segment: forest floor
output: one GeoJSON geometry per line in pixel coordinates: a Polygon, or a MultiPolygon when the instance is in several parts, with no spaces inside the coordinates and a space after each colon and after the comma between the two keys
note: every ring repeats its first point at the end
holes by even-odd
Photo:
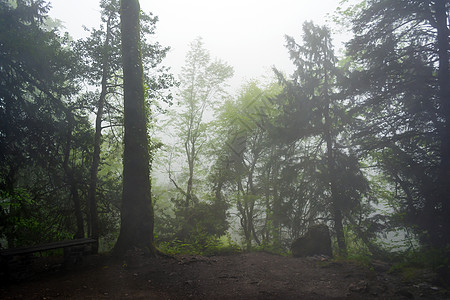
{"type": "Polygon", "coordinates": [[[41,271],[25,281],[0,285],[0,299],[450,299],[450,292],[438,284],[436,275],[428,271],[408,281],[398,274],[388,272],[390,266],[381,262],[375,262],[369,267],[345,261],[332,260],[321,256],[305,258],[285,257],[262,252],[209,257],[184,255],[173,257],[148,258],[136,253],[130,255],[123,261],[114,260],[108,256],[94,255],[86,257],[82,264],[65,270],[51,266],[49,259],[41,259],[41,271]]]}

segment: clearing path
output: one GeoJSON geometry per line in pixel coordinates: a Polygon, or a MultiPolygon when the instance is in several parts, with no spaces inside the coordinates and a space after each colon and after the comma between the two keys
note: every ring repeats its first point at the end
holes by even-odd
{"type": "Polygon", "coordinates": [[[389,266],[382,263],[375,264],[371,269],[346,262],[337,262],[320,257],[302,258],[286,257],[260,252],[208,257],[183,255],[172,258],[146,258],[138,253],[130,254],[124,261],[115,261],[105,256],[91,256],[83,264],[70,271],[47,271],[27,281],[1,287],[0,299],[159,299],[450,299],[450,292],[432,282],[434,276],[427,276],[415,282],[405,282],[397,276],[386,273],[389,266]]]}

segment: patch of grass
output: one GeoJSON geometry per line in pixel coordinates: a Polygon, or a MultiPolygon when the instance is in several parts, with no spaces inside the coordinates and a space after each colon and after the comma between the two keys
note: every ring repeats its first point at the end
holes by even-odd
{"type": "Polygon", "coordinates": [[[218,239],[214,238],[208,239],[206,243],[202,244],[198,243],[186,243],[180,240],[176,239],[170,242],[161,242],[158,247],[160,251],[168,255],[182,254],[197,255],[209,256],[224,255],[230,255],[238,253],[242,251],[240,247],[235,243],[227,236],[224,236],[218,239]]]}

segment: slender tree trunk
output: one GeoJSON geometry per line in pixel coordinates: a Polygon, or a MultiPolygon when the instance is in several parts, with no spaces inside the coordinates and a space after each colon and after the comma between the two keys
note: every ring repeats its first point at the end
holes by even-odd
{"type": "MultiPolygon", "coordinates": [[[[254,224],[253,220],[253,216],[252,218],[252,222],[250,223],[251,225],[251,231],[254,239],[258,246],[261,246],[261,243],[257,235],[254,224]]],[[[253,215],[253,210],[252,208],[251,215],[252,217],[253,215]]]]}
{"type": "Polygon", "coordinates": [[[243,230],[246,242],[247,247],[247,251],[251,251],[252,242],[251,217],[248,208],[248,204],[245,198],[245,195],[244,190],[242,184],[238,178],[237,184],[238,186],[238,193],[243,196],[242,197],[242,202],[238,200],[237,203],[237,208],[240,213],[241,213],[240,222],[241,226],[243,230]]]}
{"type": "Polygon", "coordinates": [[[187,148],[188,146],[189,148],[189,143],[186,142],[186,150],[188,161],[189,175],[187,183],[186,193],[186,197],[185,208],[189,207],[192,201],[193,178],[194,174],[194,162],[196,153],[195,152],[195,145],[191,143],[191,148],[189,152],[187,148]]]}
{"type": "MultiPolygon", "coordinates": [[[[4,188],[7,194],[10,198],[9,213],[12,216],[16,217],[16,197],[14,197],[15,192],[16,180],[17,180],[16,175],[18,173],[20,161],[13,159],[14,155],[17,150],[15,145],[12,131],[12,127],[14,123],[13,118],[14,111],[13,110],[13,101],[12,97],[5,97],[4,107],[6,119],[6,125],[3,132],[5,140],[6,150],[3,156],[7,159],[8,169],[8,173],[4,181],[2,188],[4,188]]],[[[6,237],[8,245],[8,248],[15,248],[15,238],[14,234],[7,233],[6,237]]]]}
{"type": "Polygon", "coordinates": [[[70,191],[74,205],[74,210],[76,219],[77,227],[77,231],[75,234],[75,238],[83,238],[85,234],[84,231],[84,223],[81,208],[81,203],[78,191],[78,187],[77,182],[74,175],[73,169],[69,165],[70,150],[72,142],[72,138],[73,124],[74,121],[70,111],[68,110],[66,111],[67,125],[68,127],[66,135],[66,145],[64,151],[64,155],[63,168],[65,172],[68,183],[70,187],[70,191]]]}
{"type": "Polygon", "coordinates": [[[281,221],[280,223],[281,217],[281,198],[279,194],[277,178],[279,173],[280,167],[278,160],[274,160],[274,165],[272,166],[272,170],[273,194],[273,213],[272,217],[273,221],[273,239],[275,247],[281,249],[281,221]]]}
{"type": "Polygon", "coordinates": [[[271,183],[270,178],[272,173],[270,169],[267,172],[267,178],[265,178],[265,179],[267,183],[265,186],[264,192],[265,206],[266,213],[265,218],[264,228],[263,239],[263,243],[265,244],[269,244],[271,240],[271,233],[272,235],[271,229],[272,229],[270,224],[273,217],[271,214],[271,189],[270,191],[271,183]]]}
{"type": "Polygon", "coordinates": [[[100,160],[100,156],[101,136],[103,113],[107,92],[107,82],[109,70],[109,59],[107,50],[110,45],[111,33],[111,24],[110,26],[111,17],[109,17],[107,21],[107,29],[105,41],[103,48],[102,69],[101,91],[98,103],[98,108],[96,116],[95,126],[94,147],[93,160],[90,172],[90,182],[88,194],[90,229],[90,237],[98,241],[92,252],[98,253],[98,242],[99,235],[98,216],[96,195],[98,178],[98,171],[100,160]]]}
{"type": "Polygon", "coordinates": [[[241,215],[240,218],[240,224],[242,228],[244,235],[245,238],[247,251],[251,251],[252,238],[251,231],[249,227],[249,224],[247,216],[247,212],[246,208],[242,206],[242,204],[238,199],[237,204],[237,208],[241,215]]]}
{"type": "Polygon", "coordinates": [[[124,125],[125,129],[124,142],[123,173],[123,194],[121,216],[121,227],[119,237],[114,250],[115,254],[120,255],[131,249],[140,248],[150,255],[154,255],[156,251],[154,244],[153,231],[154,223],[153,209],[151,200],[150,167],[145,101],[144,97],[143,74],[142,60],[140,48],[140,39],[139,18],[140,8],[138,0],[121,0],[121,28],[124,86],[124,125]]]}

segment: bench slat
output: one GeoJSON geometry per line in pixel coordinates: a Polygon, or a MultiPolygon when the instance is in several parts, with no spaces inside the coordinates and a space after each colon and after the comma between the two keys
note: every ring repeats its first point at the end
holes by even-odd
{"type": "Polygon", "coordinates": [[[96,243],[97,241],[93,239],[85,238],[80,239],[70,240],[50,243],[35,246],[10,249],[0,251],[0,256],[10,256],[26,254],[30,254],[36,252],[52,250],[60,248],[64,248],[81,245],[96,243]]]}

